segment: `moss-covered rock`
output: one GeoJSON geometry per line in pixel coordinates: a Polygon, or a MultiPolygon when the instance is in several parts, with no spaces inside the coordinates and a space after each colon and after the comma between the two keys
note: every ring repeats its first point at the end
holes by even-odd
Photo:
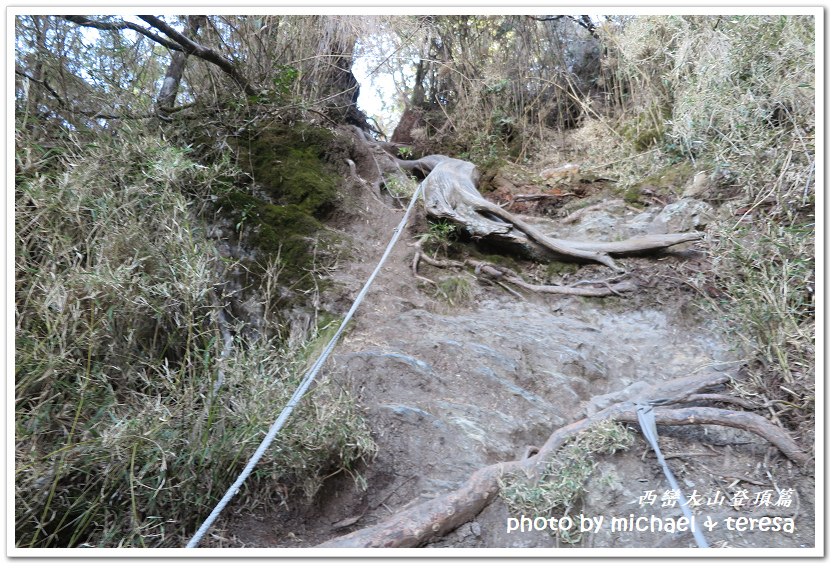
{"type": "Polygon", "coordinates": [[[305,124],[270,123],[265,126],[253,126],[231,141],[239,166],[243,171],[228,188],[216,194],[214,207],[226,228],[230,230],[229,245],[238,249],[232,252],[243,261],[245,275],[244,286],[258,287],[267,265],[279,257],[280,275],[280,308],[301,303],[301,292],[316,286],[310,273],[315,267],[314,257],[323,262],[330,255],[338,252],[342,242],[340,237],[321,223],[342,202],[338,188],[340,181],[336,163],[352,157],[347,139],[326,129],[305,124]]]}
{"type": "Polygon", "coordinates": [[[311,264],[313,244],[309,241],[322,227],[321,223],[307,213],[299,206],[292,204],[284,206],[274,205],[254,196],[238,192],[231,192],[216,200],[216,204],[221,214],[232,222],[238,234],[244,233],[244,243],[259,260],[254,259],[254,263],[262,263],[279,255],[283,269],[282,274],[292,281],[299,279],[311,264]]]}
{"type": "Polygon", "coordinates": [[[338,177],[328,154],[336,141],[334,133],[326,129],[304,125],[289,126],[285,124],[278,123],[246,132],[238,142],[239,164],[252,178],[255,185],[265,190],[273,203],[297,206],[300,211],[317,216],[325,215],[333,209],[338,195],[337,187],[338,177]]]}

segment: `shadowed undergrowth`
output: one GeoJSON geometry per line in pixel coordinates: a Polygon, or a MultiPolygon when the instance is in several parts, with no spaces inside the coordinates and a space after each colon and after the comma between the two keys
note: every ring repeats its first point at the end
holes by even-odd
{"type": "MultiPolygon", "coordinates": [[[[153,547],[178,545],[210,511],[243,466],[297,386],[317,335],[316,328],[291,343],[264,339],[243,342],[238,338],[226,357],[217,306],[223,299],[223,273],[230,265],[203,236],[205,226],[198,219],[211,194],[229,189],[218,181],[231,173],[223,166],[203,167],[155,137],[121,131],[122,139],[98,146],[75,146],[58,161],[20,160],[16,195],[16,345],[15,430],[16,545],[36,547],[153,547]],[[220,369],[225,381],[214,395],[220,369]]],[[[311,498],[326,475],[341,469],[350,470],[359,458],[373,454],[374,445],[345,388],[333,387],[324,378],[299,408],[240,493],[244,503],[283,502],[299,492],[311,498]]],[[[276,280],[263,289],[265,300],[276,280]]]]}

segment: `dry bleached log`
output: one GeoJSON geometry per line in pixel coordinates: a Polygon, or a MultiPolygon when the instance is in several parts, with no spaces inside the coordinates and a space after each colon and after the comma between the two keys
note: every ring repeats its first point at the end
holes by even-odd
{"type": "Polygon", "coordinates": [[[441,155],[431,155],[415,161],[398,161],[401,167],[412,172],[417,171],[426,175],[424,182],[424,197],[426,212],[431,217],[451,222],[474,239],[483,239],[520,248],[535,257],[598,262],[618,271],[623,271],[614,262],[611,255],[621,256],[654,251],[702,238],[702,233],[687,233],[647,236],[618,242],[598,243],[562,240],[548,237],[520,218],[483,198],[478,190],[479,177],[475,164],[441,155]]]}
{"type": "MultiPolygon", "coordinates": [[[[632,401],[626,401],[605,409],[590,417],[556,430],[534,456],[522,460],[499,463],[479,469],[457,490],[402,511],[383,523],[325,542],[316,547],[346,548],[391,547],[418,547],[432,538],[442,536],[475,517],[499,492],[498,482],[506,474],[521,471],[538,482],[548,460],[572,436],[598,422],[609,419],[637,423],[636,407],[632,401]]],[[[800,465],[809,466],[811,459],[786,432],[757,414],[704,407],[692,407],[679,409],[654,408],[657,425],[677,425],[710,424],[730,426],[756,433],[769,441],[788,457],[800,465]]],[[[736,373],[713,373],[673,380],[647,388],[639,397],[643,400],[665,399],[661,404],[676,402],[703,389],[724,383],[740,375],[736,373]]]]}

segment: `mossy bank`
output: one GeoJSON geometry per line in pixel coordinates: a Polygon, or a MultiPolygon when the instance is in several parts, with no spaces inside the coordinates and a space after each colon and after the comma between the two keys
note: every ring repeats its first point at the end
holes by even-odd
{"type": "Polygon", "coordinates": [[[247,249],[240,256],[247,273],[256,276],[263,274],[268,263],[279,262],[281,279],[293,289],[306,290],[315,284],[311,274],[320,264],[315,260],[325,260],[342,239],[322,223],[341,203],[339,184],[341,180],[335,162],[347,148],[345,140],[327,129],[301,124],[272,123],[266,126],[250,128],[231,142],[243,178],[229,191],[217,197],[214,210],[230,229],[229,244],[247,249]]]}

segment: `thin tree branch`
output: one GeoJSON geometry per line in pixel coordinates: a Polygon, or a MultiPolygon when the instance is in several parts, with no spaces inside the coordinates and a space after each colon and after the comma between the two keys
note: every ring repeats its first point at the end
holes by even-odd
{"type": "Polygon", "coordinates": [[[587,30],[594,38],[598,38],[595,26],[588,15],[582,15],[577,18],[577,17],[569,15],[559,15],[543,17],[528,15],[527,17],[533,20],[542,22],[549,21],[555,21],[564,17],[572,21],[587,30]]]}
{"type": "Polygon", "coordinates": [[[214,51],[195,42],[178,32],[156,16],[144,15],[139,15],[138,17],[162,32],[180,45],[182,50],[188,54],[198,57],[217,66],[234,79],[243,89],[247,95],[254,96],[259,93],[239,71],[233,62],[220,55],[214,51]]]}
{"type": "Polygon", "coordinates": [[[535,21],[545,22],[546,21],[556,21],[566,16],[562,15],[558,15],[546,17],[541,17],[537,16],[527,15],[526,17],[535,21]]]}
{"type": "Polygon", "coordinates": [[[78,25],[104,30],[120,30],[129,29],[137,32],[170,49],[198,57],[217,66],[236,81],[243,89],[247,95],[253,96],[259,93],[240,72],[233,62],[223,57],[214,51],[195,42],[178,32],[156,16],[144,15],[137,16],[170,38],[170,40],[166,39],[139,25],[127,21],[111,22],[104,22],[92,20],[83,16],[61,16],[65,19],[78,25]]]}
{"type": "Polygon", "coordinates": [[[58,93],[44,80],[39,80],[29,75],[23,71],[15,69],[15,73],[28,79],[31,81],[41,85],[49,91],[58,102],[61,107],[65,107],[67,105],[58,93]]]}
{"type": "MultiPolygon", "coordinates": [[[[61,96],[50,86],[46,80],[39,80],[34,78],[25,72],[15,68],[15,74],[25,77],[33,82],[42,86],[56,99],[60,108],[67,109],[71,112],[86,116],[95,119],[145,119],[155,117],[155,114],[133,115],[126,114],[122,115],[105,114],[98,111],[81,110],[75,109],[65,102],[61,96]]],[[[177,111],[196,105],[193,103],[175,109],[167,108],[170,112],[177,111]]]]}
{"type": "Polygon", "coordinates": [[[184,51],[182,47],[134,23],[125,21],[113,22],[104,22],[91,20],[83,16],[76,16],[70,15],[61,17],[66,20],[81,26],[104,30],[120,30],[129,29],[135,31],[172,50],[179,51],[184,51]]]}

